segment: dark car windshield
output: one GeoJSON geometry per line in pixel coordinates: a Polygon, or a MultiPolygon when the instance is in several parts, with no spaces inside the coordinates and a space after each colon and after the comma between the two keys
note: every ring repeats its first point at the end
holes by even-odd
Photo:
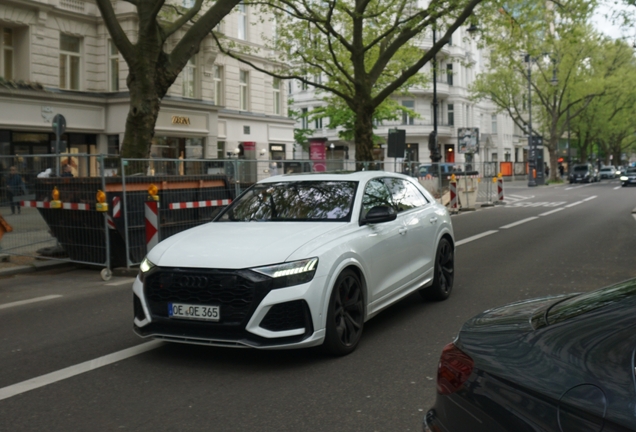
{"type": "Polygon", "coordinates": [[[621,283],[566,299],[551,306],[548,310],[546,315],[548,324],[555,324],[594,310],[617,303],[625,299],[636,295],[636,279],[632,279],[621,283]]]}
{"type": "Polygon", "coordinates": [[[636,173],[636,168],[628,168],[626,172],[630,174],[632,174],[636,173]]]}
{"type": "Polygon", "coordinates": [[[588,166],[584,165],[577,165],[573,167],[573,169],[575,172],[580,171],[588,171],[588,166]]]}
{"type": "Polygon", "coordinates": [[[347,181],[287,181],[273,183],[257,184],[250,188],[228,207],[219,217],[216,221],[220,222],[233,221],[247,222],[252,221],[333,221],[346,222],[350,221],[357,186],[357,182],[347,181]]]}

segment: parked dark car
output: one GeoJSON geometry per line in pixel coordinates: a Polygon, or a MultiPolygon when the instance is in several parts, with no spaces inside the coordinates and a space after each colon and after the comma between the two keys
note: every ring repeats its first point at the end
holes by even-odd
{"type": "Polygon", "coordinates": [[[580,164],[574,165],[570,174],[569,179],[569,183],[587,183],[599,181],[598,173],[596,169],[592,164],[586,163],[588,164],[580,164]]]}
{"type": "Polygon", "coordinates": [[[438,368],[436,401],[434,407],[425,415],[423,431],[476,432],[510,432],[541,431],[570,432],[601,431],[605,432],[636,431],[636,384],[635,380],[636,316],[636,278],[587,293],[529,300],[483,312],[464,324],[456,340],[443,349],[438,368]]]}
{"type": "Polygon", "coordinates": [[[621,174],[620,179],[622,186],[635,185],[636,183],[636,167],[630,167],[632,168],[627,168],[625,173],[621,174]]]}

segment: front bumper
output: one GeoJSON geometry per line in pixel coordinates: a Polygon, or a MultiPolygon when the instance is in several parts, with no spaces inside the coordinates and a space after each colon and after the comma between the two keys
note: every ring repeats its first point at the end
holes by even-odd
{"type": "Polygon", "coordinates": [[[137,278],[133,285],[135,315],[134,320],[134,331],[140,336],[191,344],[269,349],[284,348],[298,348],[320,345],[324,339],[324,331],[318,321],[320,300],[313,294],[322,290],[314,286],[324,284],[324,278],[314,278],[310,283],[284,288],[272,289],[269,278],[248,270],[162,269],[146,276],[145,284],[137,278]],[[189,304],[219,305],[221,318],[218,322],[181,319],[168,316],[168,305],[171,301],[189,304]]]}

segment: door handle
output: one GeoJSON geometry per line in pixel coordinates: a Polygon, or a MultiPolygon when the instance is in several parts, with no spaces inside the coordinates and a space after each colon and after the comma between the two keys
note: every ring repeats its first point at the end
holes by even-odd
{"type": "Polygon", "coordinates": [[[435,217],[431,217],[429,220],[431,224],[435,224],[437,222],[438,218],[434,216],[435,217]]]}
{"type": "Polygon", "coordinates": [[[398,231],[400,235],[405,235],[407,231],[407,228],[403,227],[398,230],[398,231]]]}

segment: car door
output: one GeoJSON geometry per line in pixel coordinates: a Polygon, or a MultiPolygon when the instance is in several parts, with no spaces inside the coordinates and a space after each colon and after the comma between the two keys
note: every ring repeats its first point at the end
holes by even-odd
{"type": "Polygon", "coordinates": [[[432,277],[434,260],[436,251],[436,240],[439,227],[439,216],[434,205],[427,200],[417,187],[408,180],[397,178],[385,178],[384,181],[392,195],[392,200],[398,212],[398,219],[402,223],[405,242],[405,253],[403,258],[405,261],[402,266],[404,272],[402,285],[407,287],[413,283],[423,282],[427,277],[432,277]]]}
{"type": "MultiPolygon", "coordinates": [[[[359,253],[365,267],[365,272],[367,276],[367,285],[370,304],[396,289],[402,280],[404,271],[403,267],[407,262],[406,237],[402,220],[399,216],[396,220],[374,224],[366,224],[360,228],[362,234],[358,236],[354,247],[359,253]]],[[[360,220],[363,220],[370,209],[376,206],[386,206],[395,208],[389,191],[385,184],[379,177],[368,181],[363,192],[360,220]]]]}

